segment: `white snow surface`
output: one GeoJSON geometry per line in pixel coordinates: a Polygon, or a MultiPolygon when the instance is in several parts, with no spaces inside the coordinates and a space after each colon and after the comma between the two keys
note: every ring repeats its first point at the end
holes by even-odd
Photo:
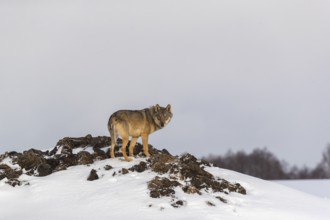
{"type": "Polygon", "coordinates": [[[90,166],[83,165],[71,167],[66,170],[57,172],[45,177],[39,177],[23,175],[19,179],[29,181],[29,185],[13,187],[5,183],[5,179],[0,182],[0,215],[2,219],[21,220],[34,220],[45,219],[49,220],[68,219],[90,220],[95,219],[101,220],[115,219],[156,220],[180,219],[199,220],[203,219],[256,220],[291,220],[295,219],[304,220],[328,220],[330,215],[330,201],[298,191],[276,183],[263,180],[231,171],[214,167],[207,167],[206,170],[214,175],[225,179],[231,182],[237,182],[247,189],[247,196],[236,193],[227,194],[222,193],[218,194],[229,202],[224,203],[215,198],[218,193],[188,194],[184,193],[180,188],[176,188],[176,196],[185,201],[185,206],[176,209],[170,205],[171,197],[164,197],[159,199],[151,198],[146,184],[157,174],[149,170],[141,173],[131,172],[125,175],[118,173],[123,168],[128,168],[146,159],[138,157],[131,162],[126,162],[116,158],[96,162],[90,166]],[[91,169],[96,169],[100,179],[93,181],[86,181],[91,169]],[[114,168],[110,170],[103,169],[106,165],[110,165],[114,168]],[[208,200],[216,206],[207,205],[208,200]],[[118,174],[113,176],[114,171],[118,174]]]}
{"type": "Polygon", "coordinates": [[[275,182],[301,191],[304,192],[324,198],[330,199],[330,179],[321,179],[323,180],[315,179],[312,179],[308,180],[283,180],[275,181],[275,182]]]}

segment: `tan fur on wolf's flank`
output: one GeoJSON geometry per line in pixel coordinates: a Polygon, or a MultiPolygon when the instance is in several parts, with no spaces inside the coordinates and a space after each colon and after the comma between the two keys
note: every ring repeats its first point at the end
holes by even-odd
{"type": "Polygon", "coordinates": [[[117,144],[117,140],[119,136],[122,138],[122,153],[126,161],[132,160],[127,156],[126,151],[126,146],[128,143],[130,136],[131,138],[131,142],[129,148],[129,156],[133,157],[134,148],[138,138],[141,137],[143,146],[144,153],[147,157],[149,156],[148,147],[148,138],[150,134],[166,126],[170,121],[173,116],[170,104],[165,107],[162,107],[157,104],[157,105],[141,110],[120,110],[116,112],[111,115],[108,124],[108,128],[110,133],[111,139],[111,147],[110,154],[111,158],[115,158],[114,151],[115,145],[117,144]]]}

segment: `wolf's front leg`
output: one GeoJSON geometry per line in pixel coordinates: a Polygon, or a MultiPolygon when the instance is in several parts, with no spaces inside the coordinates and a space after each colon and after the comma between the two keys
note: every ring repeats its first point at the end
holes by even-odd
{"type": "Polygon", "coordinates": [[[148,151],[149,150],[148,143],[148,134],[145,134],[141,135],[142,139],[143,148],[145,156],[147,157],[151,156],[150,155],[148,151]]]}

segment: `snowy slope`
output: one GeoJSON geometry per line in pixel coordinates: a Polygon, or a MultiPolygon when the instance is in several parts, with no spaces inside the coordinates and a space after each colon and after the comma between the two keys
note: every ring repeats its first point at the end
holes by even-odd
{"type": "Polygon", "coordinates": [[[185,201],[185,205],[180,208],[175,208],[169,205],[170,198],[164,197],[158,199],[150,198],[146,183],[158,174],[148,170],[142,173],[130,172],[125,175],[118,172],[123,168],[128,168],[146,159],[139,158],[129,163],[116,158],[98,161],[93,164],[70,167],[66,170],[57,172],[45,177],[28,176],[23,174],[19,180],[26,180],[31,184],[14,188],[0,180],[0,213],[1,219],[21,219],[30,220],[46,219],[50,220],[81,219],[164,219],[233,219],[269,220],[273,219],[290,220],[294,219],[305,220],[328,220],[330,215],[330,201],[309,195],[272,182],[266,181],[231,171],[214,167],[204,168],[209,172],[216,176],[235,182],[239,182],[247,191],[247,195],[233,193],[223,196],[229,203],[224,203],[216,199],[213,195],[207,194],[186,194],[180,188],[176,188],[176,195],[185,201]],[[91,169],[96,169],[100,179],[93,181],[86,181],[91,169]],[[110,165],[114,168],[110,170],[103,169],[106,165],[110,165]],[[114,171],[118,174],[113,176],[114,171]]]}
{"type": "Polygon", "coordinates": [[[330,184],[330,180],[328,179],[324,179],[320,180],[316,179],[314,180],[283,180],[275,181],[275,182],[301,191],[304,192],[324,198],[330,199],[330,187],[329,189],[330,184]]]}

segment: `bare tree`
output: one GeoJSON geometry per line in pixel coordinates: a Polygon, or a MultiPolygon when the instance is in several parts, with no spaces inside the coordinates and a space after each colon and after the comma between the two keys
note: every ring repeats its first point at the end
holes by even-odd
{"type": "Polygon", "coordinates": [[[284,179],[288,178],[283,168],[282,164],[272,153],[267,150],[267,147],[262,149],[256,149],[248,155],[243,151],[238,151],[237,153],[233,153],[230,151],[224,156],[211,156],[206,159],[213,163],[217,166],[224,168],[233,170],[253,176],[265,179],[284,179]]]}
{"type": "Polygon", "coordinates": [[[235,153],[230,151],[224,156],[216,156],[212,155],[205,159],[210,161],[216,166],[237,171],[246,174],[264,179],[321,179],[330,178],[330,144],[328,144],[323,153],[321,162],[314,168],[312,169],[306,166],[300,167],[294,166],[290,167],[285,161],[281,161],[273,154],[267,150],[267,148],[253,150],[249,155],[243,151],[239,151],[235,153]]]}
{"type": "Polygon", "coordinates": [[[313,172],[313,176],[317,178],[330,178],[330,144],[328,144],[322,155],[322,159],[321,163],[317,165],[317,166],[313,172]]]}

